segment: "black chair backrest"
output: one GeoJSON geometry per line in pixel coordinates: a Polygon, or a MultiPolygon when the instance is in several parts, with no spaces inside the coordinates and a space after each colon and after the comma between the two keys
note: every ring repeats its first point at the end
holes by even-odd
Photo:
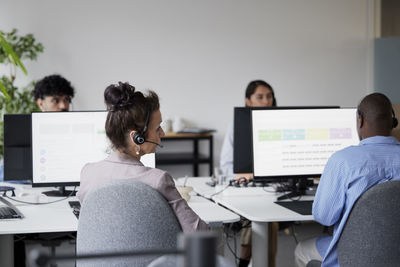
{"type": "Polygon", "coordinates": [[[350,267],[360,266],[364,267],[375,266],[400,266],[400,181],[389,181],[374,186],[362,194],[353,207],[342,233],[338,243],[337,250],[339,263],[341,267],[352,266],[350,267]]]}

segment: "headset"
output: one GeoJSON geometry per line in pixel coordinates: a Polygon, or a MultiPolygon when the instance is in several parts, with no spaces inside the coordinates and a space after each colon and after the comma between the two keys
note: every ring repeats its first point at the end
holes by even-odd
{"type": "Polygon", "coordinates": [[[133,139],[134,143],[138,145],[142,145],[145,141],[146,142],[145,134],[147,130],[150,114],[149,116],[149,112],[147,112],[146,117],[145,123],[144,127],[142,131],[138,132],[135,133],[132,139],[133,139]]]}
{"type": "Polygon", "coordinates": [[[396,118],[394,110],[392,108],[392,128],[396,128],[398,125],[398,119],[396,118]]]}
{"type": "Polygon", "coordinates": [[[144,127],[142,131],[138,132],[135,133],[132,138],[134,143],[138,145],[141,145],[146,142],[155,144],[160,147],[162,148],[163,146],[158,143],[151,141],[146,140],[145,136],[148,126],[150,116],[150,112],[147,112],[146,117],[145,123],[144,127]]]}

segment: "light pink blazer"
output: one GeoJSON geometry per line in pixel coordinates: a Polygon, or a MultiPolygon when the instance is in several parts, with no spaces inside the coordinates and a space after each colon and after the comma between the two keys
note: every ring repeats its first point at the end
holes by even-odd
{"type": "Polygon", "coordinates": [[[81,203],[88,192],[93,188],[105,182],[117,179],[134,179],[150,186],[157,190],[168,202],[175,213],[184,232],[192,232],[198,230],[208,230],[208,225],[203,221],[199,217],[188,205],[176,189],[175,184],[171,176],[166,172],[156,168],[145,167],[140,161],[128,155],[117,152],[112,152],[106,159],[99,162],[86,164],[81,171],[80,189],[77,195],[81,203]]]}

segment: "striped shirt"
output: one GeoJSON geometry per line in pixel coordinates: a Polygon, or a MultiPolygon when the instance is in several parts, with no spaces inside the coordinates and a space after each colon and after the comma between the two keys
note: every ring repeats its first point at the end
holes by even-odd
{"type": "Polygon", "coordinates": [[[318,238],[316,244],[319,252],[323,258],[323,262],[322,266],[339,266],[336,249],[338,241],[346,221],[354,204],[363,193],[371,187],[379,183],[391,180],[400,180],[400,144],[394,137],[374,136],[361,141],[358,146],[350,146],[333,154],[329,159],[326,165],[320,180],[313,205],[313,215],[315,220],[323,225],[329,226],[334,225],[334,229],[333,236],[318,238]]]}

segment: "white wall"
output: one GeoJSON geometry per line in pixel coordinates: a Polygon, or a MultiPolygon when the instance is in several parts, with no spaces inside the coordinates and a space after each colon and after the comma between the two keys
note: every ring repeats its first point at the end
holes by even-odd
{"type": "MultiPolygon", "coordinates": [[[[140,89],[148,88],[156,91],[160,97],[164,117],[180,116],[198,126],[217,129],[215,151],[217,160],[226,128],[232,119],[232,107],[244,105],[244,89],[251,79],[265,79],[275,87],[278,105],[330,105],[355,106],[362,96],[371,91],[370,62],[371,0],[259,0],[205,0],[199,1],[177,0],[115,0],[111,1],[79,0],[0,0],[0,29],[7,31],[15,27],[22,33],[33,33],[46,49],[36,62],[28,65],[29,79],[37,79],[52,73],[59,73],[70,79],[77,90],[74,106],[74,110],[103,108],[103,92],[106,86],[117,81],[129,81],[140,89]]],[[[28,79],[19,74],[20,84],[28,79]]]]}

